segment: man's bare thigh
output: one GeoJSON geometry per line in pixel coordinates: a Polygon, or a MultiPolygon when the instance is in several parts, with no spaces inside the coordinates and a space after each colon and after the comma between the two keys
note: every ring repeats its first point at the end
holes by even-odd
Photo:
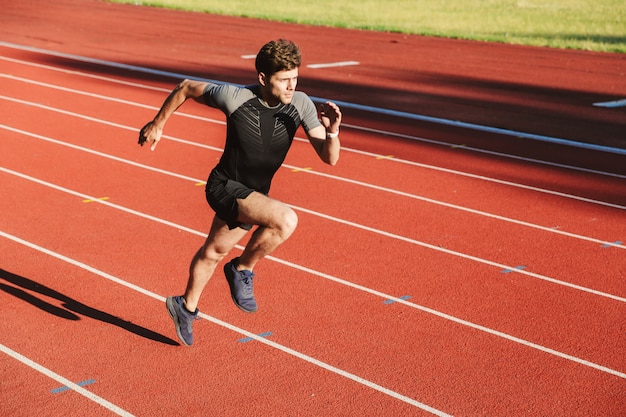
{"type": "Polygon", "coordinates": [[[277,200],[271,198],[259,192],[253,192],[246,199],[237,199],[238,207],[238,222],[246,223],[269,227],[279,227],[282,223],[286,215],[294,211],[285,204],[277,200]]]}

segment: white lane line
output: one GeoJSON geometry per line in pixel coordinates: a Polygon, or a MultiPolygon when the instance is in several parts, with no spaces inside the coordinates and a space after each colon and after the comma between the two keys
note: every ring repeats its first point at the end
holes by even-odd
{"type": "MultiPolygon", "coordinates": [[[[585,287],[532,272],[526,269],[519,269],[514,267],[441,247],[374,228],[349,221],[297,206],[289,205],[294,209],[311,215],[387,237],[393,239],[406,242],[432,250],[497,268],[501,270],[505,269],[523,275],[605,298],[626,303],[626,298],[585,287]]],[[[91,200],[95,203],[103,204],[116,209],[163,224],[201,236],[206,237],[205,233],[156,217],[100,199],[76,191],[0,166],[0,170],[9,174],[79,197],[84,200],[91,200]]]]}
{"type": "MultiPolygon", "coordinates": [[[[213,323],[272,347],[278,350],[355,382],[413,406],[424,410],[438,416],[445,417],[449,415],[439,410],[406,396],[339,368],[263,337],[201,312],[200,317],[213,323]]],[[[152,298],[164,303],[166,298],[141,287],[97,269],[81,262],[35,244],[10,234],[0,231],[0,236],[63,261],[152,298]]],[[[90,393],[73,383],[63,378],[60,382],[73,389],[80,389],[90,393]]],[[[127,416],[131,414],[119,414],[127,416]]]]}
{"type": "MultiPolygon", "coordinates": [[[[126,70],[128,71],[154,75],[176,79],[191,78],[195,78],[195,77],[167,71],[157,70],[148,68],[91,58],[77,55],[63,53],[40,48],[21,45],[3,41],[0,41],[0,47],[3,47],[36,53],[46,55],[69,59],[80,62],[99,65],[126,70]]],[[[217,80],[204,79],[202,80],[220,84],[224,84],[224,82],[217,80]]]]}
{"type": "MultiPolygon", "coordinates": [[[[268,256],[266,259],[303,271],[324,279],[380,297],[385,300],[393,300],[399,303],[455,323],[481,331],[531,348],[611,374],[626,379],[626,374],[598,364],[566,354],[544,346],[477,324],[456,317],[406,300],[323,273],[273,256],[268,256]]],[[[199,236],[206,238],[205,233],[147,214],[102,200],[97,200],[96,203],[102,204],[114,209],[131,214],[199,236]]],[[[1,167],[0,171],[40,184],[56,190],[86,199],[94,199],[91,196],[77,192],[1,167]]],[[[523,270],[507,267],[515,273],[523,273],[523,270]]],[[[237,245],[236,249],[243,250],[243,246],[237,245]]],[[[8,235],[5,233],[0,231],[0,235],[8,235]]],[[[133,285],[120,282],[124,285],[129,286],[133,285]]]]}
{"type": "Polygon", "coordinates": [[[101,157],[140,168],[185,180],[197,183],[203,181],[199,179],[180,174],[178,174],[168,171],[119,157],[104,153],[80,146],[43,136],[19,130],[0,124],[0,128],[48,142],[63,146],[101,157]]]}
{"type": "Polygon", "coordinates": [[[626,99],[622,99],[622,100],[611,101],[605,102],[598,102],[593,104],[594,106],[601,107],[610,108],[625,107],[626,105],[626,99]]]}
{"type": "Polygon", "coordinates": [[[324,63],[312,64],[306,65],[307,68],[316,69],[332,68],[336,67],[355,66],[359,65],[361,64],[357,61],[344,61],[340,62],[324,63]]]}
{"type": "MultiPolygon", "coordinates": [[[[543,226],[477,210],[416,195],[351,179],[341,177],[312,170],[307,170],[287,164],[281,164],[283,168],[323,177],[385,192],[453,209],[470,213],[489,218],[564,236],[595,243],[603,246],[608,245],[620,249],[626,249],[625,244],[606,241],[572,233],[557,229],[543,226]]],[[[66,142],[14,128],[0,124],[0,128],[48,142],[93,154],[98,156],[166,175],[197,183],[204,182],[203,180],[176,173],[136,162],[66,142]]],[[[203,148],[219,152],[224,149],[203,144],[203,148]]],[[[165,135],[162,137],[174,141],[187,142],[179,139],[165,135]]],[[[115,124],[115,127],[131,130],[137,129],[115,124]]],[[[626,207],[620,206],[616,208],[626,209],[626,207]]]]}
{"type": "MultiPolygon", "coordinates": [[[[40,373],[56,381],[74,391],[82,395],[101,406],[120,416],[127,417],[133,417],[133,415],[110,402],[96,395],[77,384],[28,358],[0,343],[0,351],[6,354],[16,360],[26,365],[40,373]]],[[[1,235],[10,239],[14,240],[12,236],[0,232],[1,235]]]]}
{"type": "MultiPolygon", "coordinates": [[[[357,185],[367,188],[375,189],[381,191],[437,205],[502,221],[551,233],[591,242],[607,247],[613,247],[622,249],[626,249],[626,245],[616,241],[610,242],[568,232],[550,227],[543,226],[527,222],[490,213],[432,199],[425,197],[371,184],[356,180],[340,177],[309,169],[283,164],[285,168],[312,175],[320,176],[333,179],[339,181],[357,185]]],[[[626,209],[623,205],[615,208],[626,209]]]]}
{"type": "MultiPolygon", "coordinates": [[[[113,122],[76,113],[73,112],[23,100],[0,95],[0,99],[46,110],[90,121],[101,124],[135,132],[138,134],[139,128],[132,126],[128,126],[113,122]]],[[[162,137],[177,142],[202,148],[214,150],[222,152],[223,149],[195,142],[163,135],[162,137]]],[[[176,114],[185,117],[197,118],[210,123],[226,125],[224,121],[209,119],[180,112],[176,114]]],[[[12,129],[5,125],[0,125],[0,126],[8,129],[12,129]]]]}
{"type": "Polygon", "coordinates": [[[510,335],[506,333],[483,326],[424,306],[408,301],[401,297],[390,296],[378,291],[329,275],[286,261],[270,256],[266,258],[282,264],[283,264],[337,283],[348,286],[361,291],[375,295],[387,300],[392,300],[398,303],[455,323],[483,332],[487,333],[521,345],[564,359],[610,374],[626,379],[626,373],[615,370],[550,348],[510,335]]]}
{"type": "Polygon", "coordinates": [[[447,254],[486,265],[495,267],[501,270],[507,270],[548,282],[599,296],[621,302],[626,303],[626,298],[611,294],[595,290],[589,288],[528,271],[527,269],[520,269],[485,259],[452,250],[395,234],[371,227],[352,222],[297,206],[289,205],[296,210],[359,229],[367,231],[397,240],[403,241],[411,244],[447,254]]]}
{"type": "MultiPolygon", "coordinates": [[[[554,167],[612,177],[626,179],[626,175],[569,165],[531,158],[473,147],[462,145],[457,145],[447,142],[410,135],[353,125],[342,122],[342,127],[349,127],[353,129],[377,134],[411,140],[413,141],[432,144],[449,148],[454,148],[454,147],[468,151],[510,159],[554,167]]],[[[447,171],[454,173],[455,171],[433,166],[431,169],[447,171]]],[[[460,173],[456,175],[472,176],[477,178],[481,178],[472,174],[464,173],[460,173]]],[[[394,158],[387,158],[392,161],[408,162],[403,160],[394,158]]],[[[354,150],[354,152],[367,153],[363,151],[354,150]]],[[[419,163],[409,161],[410,163],[417,164],[419,163]]]]}
{"type": "MultiPolygon", "coordinates": [[[[158,110],[159,107],[148,105],[108,96],[73,89],[61,86],[54,85],[7,74],[0,73],[0,78],[5,78],[40,86],[83,96],[124,104],[130,106],[153,110],[158,110]]],[[[208,119],[204,117],[181,112],[176,114],[184,117],[221,124],[225,124],[224,121],[208,119]]]]}
{"type": "MultiPolygon", "coordinates": [[[[598,145],[542,135],[533,134],[505,129],[446,119],[380,108],[333,100],[342,107],[381,114],[445,125],[465,128],[471,130],[481,131],[503,135],[576,147],[604,152],[626,155],[626,149],[598,145]]],[[[26,46],[0,41],[0,46],[43,54],[61,57],[82,62],[86,62],[131,71],[170,77],[177,79],[190,78],[221,84],[226,82],[215,80],[199,78],[189,75],[158,70],[97,59],[26,46]]],[[[325,98],[311,97],[314,101],[323,102],[330,100],[325,98]]]]}
{"type": "Polygon", "coordinates": [[[157,87],[141,83],[132,82],[120,79],[74,70],[47,65],[3,56],[0,56],[0,60],[2,60],[18,64],[51,71],[60,72],[66,74],[108,82],[134,87],[139,89],[143,89],[163,92],[169,94],[172,89],[170,88],[165,88],[157,87]]]}
{"type": "MultiPolygon", "coordinates": [[[[341,61],[339,62],[326,63],[310,64],[306,65],[307,68],[316,69],[320,69],[337,67],[352,66],[360,65],[359,61],[341,61]]],[[[245,54],[240,56],[241,59],[248,60],[256,59],[257,54],[245,54]]]]}

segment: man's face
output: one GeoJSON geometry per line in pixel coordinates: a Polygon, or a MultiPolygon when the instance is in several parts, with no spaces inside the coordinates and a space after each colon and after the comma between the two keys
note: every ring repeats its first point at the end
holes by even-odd
{"type": "Polygon", "coordinates": [[[296,88],[298,76],[298,68],[276,72],[268,79],[263,73],[259,74],[259,80],[262,87],[262,91],[263,99],[271,106],[275,106],[280,103],[285,104],[290,104],[296,88]]]}

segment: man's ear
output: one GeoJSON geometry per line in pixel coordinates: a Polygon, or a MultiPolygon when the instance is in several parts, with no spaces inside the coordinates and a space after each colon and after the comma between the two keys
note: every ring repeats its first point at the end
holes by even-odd
{"type": "Polygon", "coordinates": [[[265,86],[266,84],[266,77],[264,73],[262,72],[261,71],[258,75],[259,83],[260,85],[265,86]]]}

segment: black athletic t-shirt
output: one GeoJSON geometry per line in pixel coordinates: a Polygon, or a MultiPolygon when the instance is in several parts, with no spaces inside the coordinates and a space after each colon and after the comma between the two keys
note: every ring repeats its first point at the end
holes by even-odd
{"type": "Polygon", "coordinates": [[[241,183],[248,187],[265,194],[269,192],[272,178],[284,160],[298,128],[301,124],[306,132],[320,125],[315,106],[312,101],[305,93],[296,91],[290,104],[280,104],[275,107],[268,107],[260,99],[259,86],[238,87],[230,85],[220,85],[211,83],[205,88],[204,101],[209,106],[221,109],[227,117],[227,131],[226,142],[223,154],[218,164],[213,171],[213,175],[218,175],[241,183]]]}

